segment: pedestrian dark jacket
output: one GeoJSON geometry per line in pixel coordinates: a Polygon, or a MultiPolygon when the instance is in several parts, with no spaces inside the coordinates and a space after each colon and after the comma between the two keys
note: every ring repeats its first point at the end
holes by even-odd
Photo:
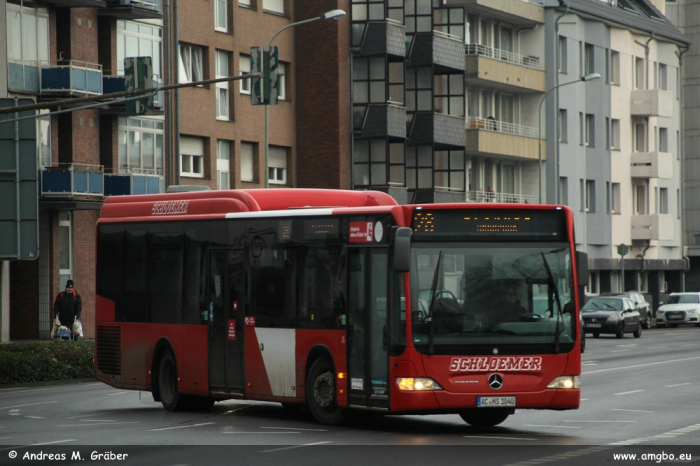
{"type": "Polygon", "coordinates": [[[70,329],[72,326],[76,317],[80,319],[82,310],[82,304],[81,297],[77,292],[73,291],[69,292],[63,291],[58,294],[54,303],[54,315],[58,315],[61,325],[70,329]]]}

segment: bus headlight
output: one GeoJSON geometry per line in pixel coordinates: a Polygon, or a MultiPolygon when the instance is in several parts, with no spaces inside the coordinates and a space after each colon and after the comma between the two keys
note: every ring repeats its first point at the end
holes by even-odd
{"type": "Polygon", "coordinates": [[[433,380],[429,378],[422,377],[414,378],[403,378],[397,377],[396,380],[400,390],[405,391],[427,391],[442,390],[442,387],[438,383],[433,380]]]}
{"type": "Polygon", "coordinates": [[[546,387],[549,389],[581,389],[580,376],[559,376],[552,382],[546,387]]]}

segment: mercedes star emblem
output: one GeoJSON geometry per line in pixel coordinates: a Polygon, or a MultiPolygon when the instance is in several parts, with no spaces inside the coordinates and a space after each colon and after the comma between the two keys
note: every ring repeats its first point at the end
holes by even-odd
{"type": "Polygon", "coordinates": [[[499,374],[492,374],[489,376],[488,383],[489,385],[492,389],[497,390],[501,388],[503,384],[503,377],[499,374]]]}

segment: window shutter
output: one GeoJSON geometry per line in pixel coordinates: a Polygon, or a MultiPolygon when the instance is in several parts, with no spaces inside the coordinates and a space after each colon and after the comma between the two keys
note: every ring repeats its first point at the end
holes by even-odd
{"type": "Polygon", "coordinates": [[[204,155],[204,146],[203,139],[199,138],[190,137],[184,136],[180,136],[180,153],[189,155],[202,156],[204,155]]]}
{"type": "Polygon", "coordinates": [[[241,181],[254,181],[254,148],[253,144],[247,143],[241,143],[241,181]]]}
{"type": "Polygon", "coordinates": [[[268,160],[268,166],[276,168],[287,168],[287,149],[279,147],[270,147],[270,154],[268,160]]]}

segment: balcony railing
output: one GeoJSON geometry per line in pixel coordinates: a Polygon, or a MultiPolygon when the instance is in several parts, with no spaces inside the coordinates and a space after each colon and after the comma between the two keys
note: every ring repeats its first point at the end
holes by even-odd
{"type": "Polygon", "coordinates": [[[530,195],[507,193],[483,191],[467,191],[467,201],[472,202],[512,203],[532,204],[537,202],[537,197],[534,195],[530,195]]]}
{"type": "Polygon", "coordinates": [[[104,197],[103,180],[103,166],[73,163],[61,164],[55,167],[48,167],[40,171],[40,194],[42,198],[68,198],[81,197],[96,198],[100,199],[104,197]]]}
{"type": "Polygon", "coordinates": [[[98,64],[72,60],[54,60],[47,62],[41,62],[41,94],[76,94],[98,95],[102,94],[102,66],[98,64]]]}
{"type": "Polygon", "coordinates": [[[104,175],[105,196],[116,195],[127,195],[156,194],[164,192],[162,188],[162,183],[163,179],[161,175],[158,175],[156,170],[144,170],[144,173],[109,173],[104,175]]]}
{"type": "Polygon", "coordinates": [[[479,129],[487,131],[510,134],[520,136],[537,139],[539,137],[537,128],[534,128],[489,118],[473,117],[467,117],[467,129],[479,129]]]}
{"type": "Polygon", "coordinates": [[[539,57],[533,56],[526,56],[511,52],[479,44],[465,44],[465,51],[467,56],[479,56],[504,61],[509,63],[526,67],[538,70],[543,70],[544,68],[539,57]]]}

